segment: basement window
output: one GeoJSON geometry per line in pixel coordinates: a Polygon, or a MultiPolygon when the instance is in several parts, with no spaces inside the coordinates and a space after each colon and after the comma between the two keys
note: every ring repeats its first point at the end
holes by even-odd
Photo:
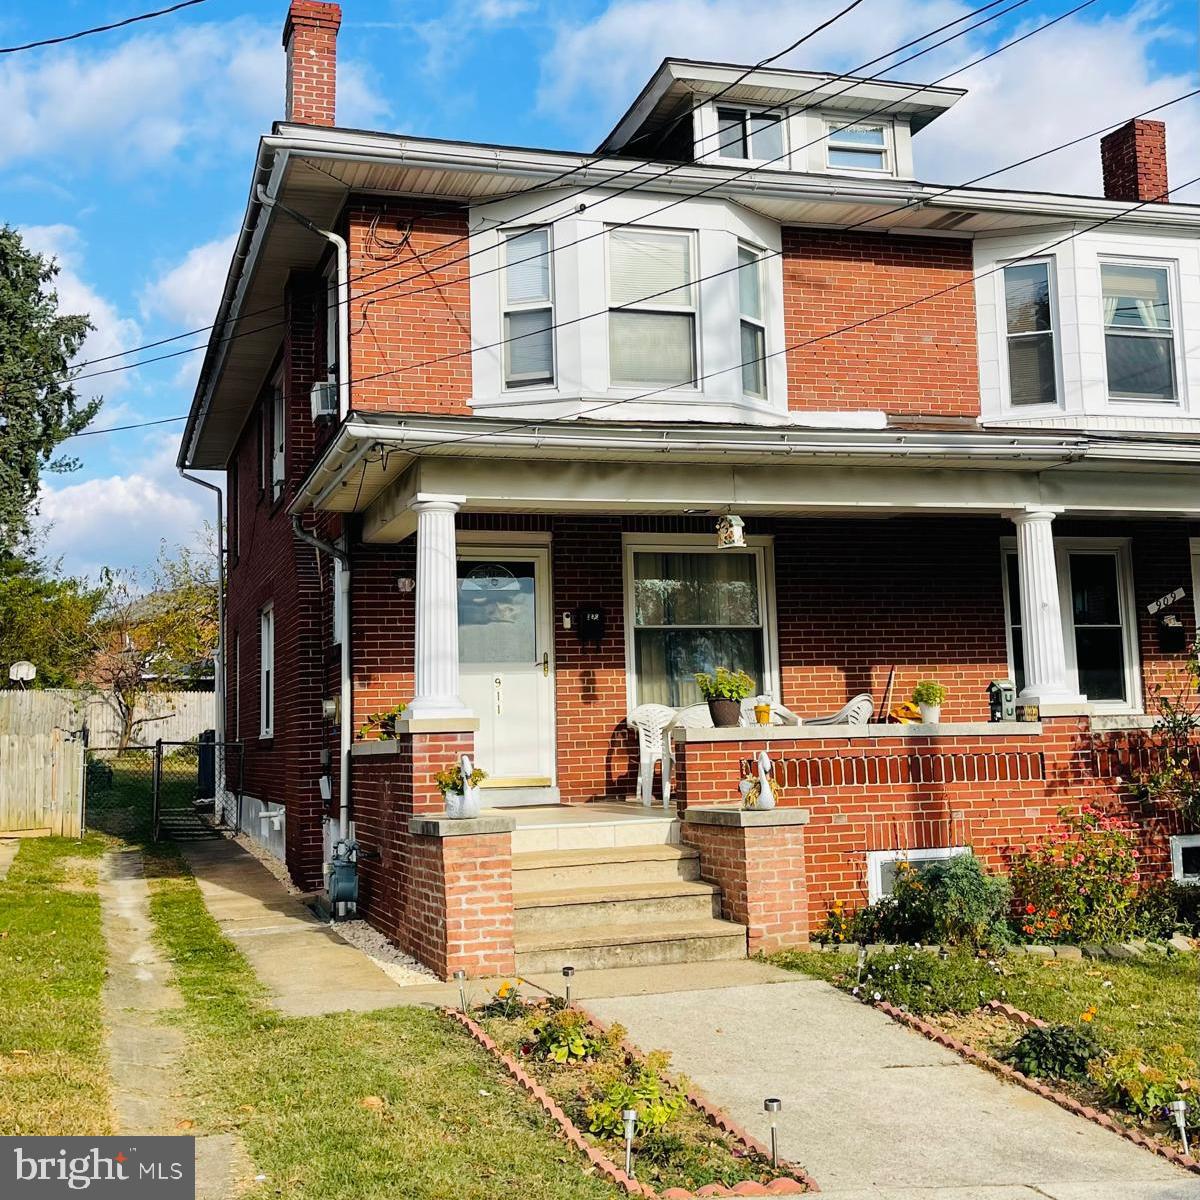
{"type": "Polygon", "coordinates": [[[1200,834],[1174,835],[1170,839],[1170,847],[1172,867],[1172,877],[1175,882],[1192,885],[1200,885],[1200,834]]]}
{"type": "Polygon", "coordinates": [[[892,895],[897,873],[901,863],[919,872],[929,864],[969,853],[969,848],[960,846],[913,849],[893,849],[867,852],[868,898],[871,904],[892,895]]]}

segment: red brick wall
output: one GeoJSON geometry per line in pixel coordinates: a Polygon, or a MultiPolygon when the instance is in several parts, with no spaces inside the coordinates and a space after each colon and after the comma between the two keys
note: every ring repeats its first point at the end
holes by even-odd
{"type": "Polygon", "coordinates": [[[336,41],[342,11],[337,4],[319,2],[315,0],[292,0],[284,29],[283,44],[287,52],[286,77],[285,120],[315,125],[333,126],[335,122],[336,78],[336,41]]]}
{"type": "Polygon", "coordinates": [[[980,411],[971,246],[970,241],[854,233],[840,234],[786,227],[782,230],[785,343],[799,348],[787,354],[790,409],[878,409],[889,413],[977,417],[980,411]],[[801,343],[960,283],[945,295],[807,346],[801,343]]]}
{"type": "Polygon", "coordinates": [[[344,215],[350,254],[353,405],[356,411],[411,411],[468,414],[471,391],[469,270],[471,270],[465,211],[448,203],[441,214],[429,212],[435,205],[355,198],[344,215]]]}
{"type": "Polygon", "coordinates": [[[1164,122],[1145,119],[1135,119],[1101,139],[1101,158],[1105,197],[1112,200],[1132,202],[1141,201],[1167,202],[1168,177],[1166,147],[1166,127],[1164,122]]]}

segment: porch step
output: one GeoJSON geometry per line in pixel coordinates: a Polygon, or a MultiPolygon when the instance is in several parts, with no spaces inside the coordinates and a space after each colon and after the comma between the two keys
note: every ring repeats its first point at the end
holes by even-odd
{"type": "Polygon", "coordinates": [[[698,879],[700,874],[699,855],[694,848],[678,845],[662,844],[579,850],[555,850],[520,853],[513,855],[513,886],[515,892],[638,883],[654,884],[698,879]]]}
{"type": "Polygon", "coordinates": [[[652,845],[679,845],[682,840],[679,819],[669,816],[642,816],[634,806],[629,807],[637,816],[614,816],[598,811],[594,817],[575,815],[560,822],[550,820],[532,824],[518,824],[512,836],[513,855],[536,852],[560,850],[564,851],[652,845]]]}
{"type": "Polygon", "coordinates": [[[602,933],[614,926],[631,927],[644,924],[654,927],[685,922],[700,922],[721,915],[720,890],[709,882],[677,880],[669,883],[649,884],[640,883],[514,893],[515,931],[517,935],[554,930],[592,928],[602,933]]]}
{"type": "Polygon", "coordinates": [[[716,919],[669,923],[576,927],[517,934],[515,941],[517,971],[521,973],[556,972],[568,964],[580,969],[603,969],[620,967],[738,959],[746,956],[746,931],[743,926],[716,919]]]}

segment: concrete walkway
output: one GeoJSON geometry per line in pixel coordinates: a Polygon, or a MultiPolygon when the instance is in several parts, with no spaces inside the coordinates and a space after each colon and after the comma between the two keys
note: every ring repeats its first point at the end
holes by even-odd
{"type": "Polygon", "coordinates": [[[781,1153],[804,1165],[828,1196],[841,1200],[1137,1200],[1200,1200],[1200,1179],[1018,1087],[1003,1082],[823,982],[794,977],[787,983],[589,1001],[587,1007],[603,1020],[623,1023],[635,1045],[670,1050],[674,1069],[690,1077],[704,1093],[765,1141],[769,1133],[761,1106],[768,1095],[784,1100],[779,1126],[781,1153]]]}

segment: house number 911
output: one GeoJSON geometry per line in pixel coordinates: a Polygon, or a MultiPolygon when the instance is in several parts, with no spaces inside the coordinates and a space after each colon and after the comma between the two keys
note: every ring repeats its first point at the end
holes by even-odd
{"type": "Polygon", "coordinates": [[[495,676],[494,681],[496,712],[497,716],[502,715],[502,680],[500,676],[495,676]]]}

